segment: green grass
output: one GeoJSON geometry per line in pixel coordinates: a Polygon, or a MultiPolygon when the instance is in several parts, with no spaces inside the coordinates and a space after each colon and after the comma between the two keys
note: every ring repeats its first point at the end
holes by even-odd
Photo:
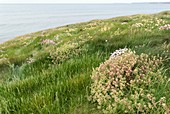
{"type": "MultiPolygon", "coordinates": [[[[137,54],[144,53],[155,55],[159,54],[163,57],[167,56],[169,58],[164,63],[164,68],[167,69],[165,73],[166,76],[170,77],[170,51],[170,40],[170,30],[159,30],[159,26],[170,23],[170,12],[162,12],[162,13],[151,15],[136,15],[103,20],[94,20],[89,22],[65,26],[61,27],[38,32],[19,37],[4,43],[0,45],[0,112],[3,113],[40,113],[75,114],[101,113],[101,111],[96,109],[96,104],[88,103],[87,97],[89,93],[89,88],[91,81],[90,77],[93,69],[99,66],[103,62],[109,58],[110,54],[117,49],[127,47],[135,50],[137,54]],[[45,39],[50,39],[55,41],[56,45],[43,45],[39,44],[45,39]],[[150,24],[139,28],[133,28],[132,25],[136,23],[145,23],[150,24]],[[166,24],[162,24],[155,28],[156,20],[164,19],[166,24]],[[33,59],[33,62],[29,63],[29,59],[33,59]],[[144,19],[150,21],[148,22],[143,22],[144,19]],[[59,39],[54,38],[58,35],[59,39]],[[150,23],[151,19],[154,23],[150,23]],[[144,29],[150,29],[148,31],[144,29]]],[[[168,82],[165,90],[158,91],[158,96],[165,91],[168,103],[170,106],[170,83],[168,82]]]]}

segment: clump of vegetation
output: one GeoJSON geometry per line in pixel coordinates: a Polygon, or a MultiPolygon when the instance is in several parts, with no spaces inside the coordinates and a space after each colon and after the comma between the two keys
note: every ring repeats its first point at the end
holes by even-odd
{"type": "Polygon", "coordinates": [[[158,69],[163,59],[156,56],[152,56],[150,57],[146,54],[142,54],[138,55],[134,52],[130,50],[125,49],[121,49],[121,50],[116,51],[113,56],[110,57],[110,59],[101,64],[99,67],[94,70],[92,75],[91,94],[89,98],[89,100],[98,104],[98,108],[102,110],[103,112],[108,114],[120,112],[118,113],[165,113],[165,112],[169,113],[169,108],[166,103],[166,98],[163,96],[156,96],[159,86],[159,90],[164,89],[166,85],[166,80],[167,78],[161,74],[161,70],[159,69],[158,69]]]}

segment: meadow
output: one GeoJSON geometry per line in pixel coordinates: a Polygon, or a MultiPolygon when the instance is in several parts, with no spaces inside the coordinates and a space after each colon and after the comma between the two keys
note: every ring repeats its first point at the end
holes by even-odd
{"type": "MultiPolygon", "coordinates": [[[[48,113],[53,114],[82,114],[123,113],[169,113],[170,109],[170,12],[167,11],[156,14],[145,15],[147,14],[141,14],[129,16],[125,16],[102,20],[93,20],[89,22],[79,23],[46,30],[33,33],[18,37],[4,43],[0,44],[0,113],[5,114],[11,113],[22,114],[32,113],[39,114],[44,114],[48,113]],[[157,57],[161,62],[160,66],[156,64],[157,68],[152,63],[144,64],[140,63],[145,66],[148,65],[152,69],[146,70],[148,72],[142,75],[146,76],[155,75],[155,78],[149,78],[144,81],[152,80],[142,85],[142,86],[144,90],[153,91],[155,99],[155,102],[165,98],[164,103],[162,103],[158,110],[157,106],[151,108],[146,111],[142,108],[143,112],[138,108],[133,107],[140,105],[133,102],[142,102],[146,103],[151,101],[144,99],[143,101],[139,100],[139,101],[132,100],[133,109],[134,110],[126,111],[126,106],[119,106],[115,102],[113,106],[119,107],[114,110],[107,104],[100,104],[92,94],[99,93],[98,88],[102,86],[94,86],[94,79],[95,75],[100,76],[105,76],[107,68],[104,68],[104,71],[97,70],[100,65],[109,64],[111,54],[120,49],[126,49],[126,48],[131,50],[136,53],[132,55],[133,59],[139,58],[143,53],[150,57],[157,57]],[[93,91],[93,87],[96,87],[93,91]]],[[[129,94],[131,93],[126,94],[126,90],[125,95],[121,96],[121,97],[130,99],[129,94]]],[[[141,85],[135,85],[132,91],[137,91],[136,87],[140,88],[141,85]]],[[[116,58],[120,61],[124,59],[116,58]]],[[[139,99],[143,99],[141,95],[139,99]]],[[[142,68],[139,65],[138,69],[142,68]]],[[[118,61],[112,60],[116,63],[118,61]]],[[[136,94],[132,92],[131,94],[136,94]]]]}

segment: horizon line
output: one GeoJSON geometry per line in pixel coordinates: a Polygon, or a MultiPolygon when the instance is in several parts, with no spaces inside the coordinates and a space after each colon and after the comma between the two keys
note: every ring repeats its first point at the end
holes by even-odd
{"type": "Polygon", "coordinates": [[[133,4],[138,3],[136,4],[140,3],[138,4],[143,3],[170,3],[170,1],[168,2],[119,2],[121,3],[117,2],[106,2],[108,3],[102,2],[98,3],[92,2],[86,3],[84,2],[80,3],[76,2],[68,3],[70,2],[66,3],[63,3],[51,2],[52,3],[44,2],[45,3],[41,2],[43,3],[39,2],[24,2],[26,3],[18,2],[14,3],[16,2],[6,3],[5,2],[3,3],[0,2],[0,4],[133,4]]]}

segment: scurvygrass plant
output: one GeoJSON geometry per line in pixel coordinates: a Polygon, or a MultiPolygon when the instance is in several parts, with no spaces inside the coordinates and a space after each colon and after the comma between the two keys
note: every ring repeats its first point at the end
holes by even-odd
{"type": "Polygon", "coordinates": [[[133,51],[126,49],[116,50],[111,56],[110,59],[101,64],[99,67],[94,70],[91,77],[92,81],[91,88],[91,93],[88,99],[92,102],[97,103],[98,107],[97,108],[102,110],[105,114],[118,113],[116,112],[123,113],[135,114],[138,113],[152,113],[156,112],[163,113],[169,113],[169,108],[167,104],[166,103],[166,98],[163,96],[157,97],[154,95],[158,92],[157,87],[164,87],[160,85],[164,85],[166,81],[166,77],[161,75],[161,71],[162,70],[158,69],[163,59],[156,56],[152,56],[150,57],[146,54],[137,55],[133,51]]]}

